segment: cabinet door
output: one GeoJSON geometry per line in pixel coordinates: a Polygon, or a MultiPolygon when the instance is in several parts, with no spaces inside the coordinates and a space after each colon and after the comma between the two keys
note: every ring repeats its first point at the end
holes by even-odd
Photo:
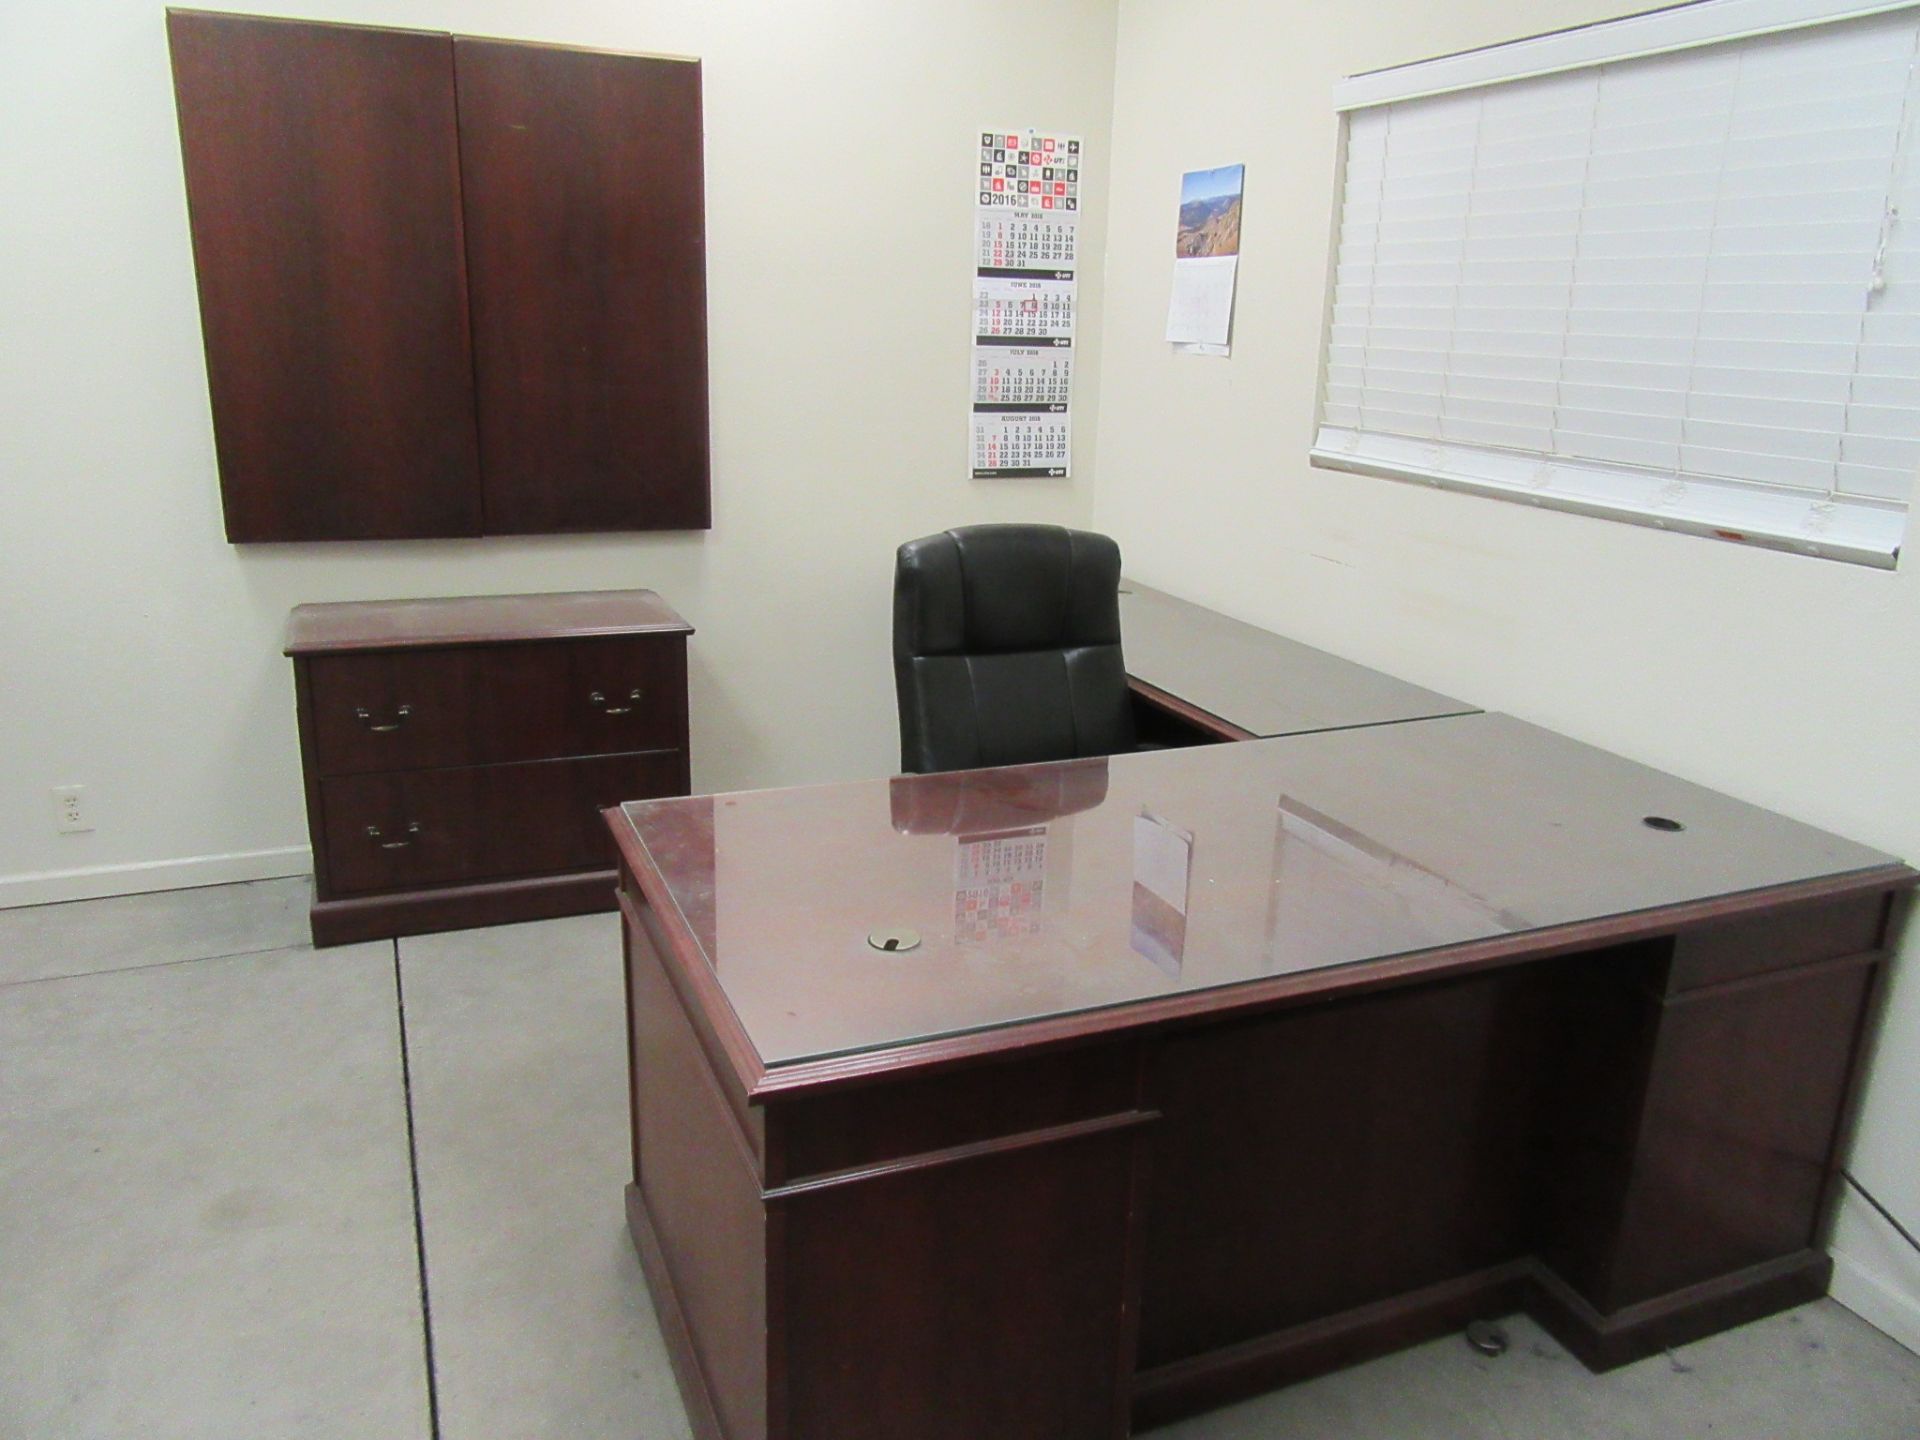
{"type": "Polygon", "coordinates": [[[480,511],[460,215],[450,36],[173,10],[168,19],[219,466],[230,541],[449,536],[478,533],[480,511]]]}
{"type": "Polygon", "coordinates": [[[455,37],[455,64],[486,530],[490,533],[707,528],[709,520],[701,103],[699,63],[455,37]]]}

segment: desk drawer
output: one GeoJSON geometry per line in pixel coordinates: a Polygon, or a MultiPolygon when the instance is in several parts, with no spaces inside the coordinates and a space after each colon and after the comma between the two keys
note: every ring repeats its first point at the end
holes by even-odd
{"type": "Polygon", "coordinates": [[[1877,951],[1885,943],[1889,897],[1879,893],[1771,910],[1758,917],[1727,921],[1683,933],[1677,941],[1666,989],[1671,995],[1877,951]]]}
{"type": "Polygon", "coordinates": [[[632,636],[550,642],[368,652],[313,657],[308,663],[315,757],[321,775],[344,775],[450,766],[466,766],[685,746],[685,664],[683,640],[677,636],[632,636]]]}
{"type": "Polygon", "coordinates": [[[343,895],[613,867],[615,855],[599,810],[623,800],[683,793],[685,758],[678,750],[590,758],[337,777],[320,781],[329,893],[343,895]]]}

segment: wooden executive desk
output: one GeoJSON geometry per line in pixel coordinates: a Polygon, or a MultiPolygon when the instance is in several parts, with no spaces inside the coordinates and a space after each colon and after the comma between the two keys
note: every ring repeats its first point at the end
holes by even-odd
{"type": "Polygon", "coordinates": [[[1824,1292],[1832,1172],[1876,972],[1915,873],[1881,853],[1503,716],[1476,714],[1090,761],[630,804],[608,814],[622,855],[635,1169],[627,1210],[697,1435],[739,1440],[1066,1440],[1116,1436],[1516,1308],[1529,1309],[1589,1365],[1602,1369],[1824,1292]],[[875,927],[911,927],[922,943],[904,954],[869,948],[875,927]]]}

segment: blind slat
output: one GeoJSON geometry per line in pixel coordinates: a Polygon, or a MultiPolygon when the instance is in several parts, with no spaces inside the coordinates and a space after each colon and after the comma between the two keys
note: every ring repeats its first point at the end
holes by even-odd
{"type": "MultiPolygon", "coordinates": [[[[1539,466],[1589,465],[1702,482],[1704,494],[1729,484],[1905,504],[1920,460],[1920,154],[1901,164],[1920,105],[1913,89],[1920,25],[1910,11],[1379,105],[1350,112],[1321,423],[1351,453],[1370,453],[1364,437],[1375,432],[1493,474],[1536,453],[1539,466]]],[[[1389,470],[1427,463],[1390,445],[1374,457],[1389,470]]]]}

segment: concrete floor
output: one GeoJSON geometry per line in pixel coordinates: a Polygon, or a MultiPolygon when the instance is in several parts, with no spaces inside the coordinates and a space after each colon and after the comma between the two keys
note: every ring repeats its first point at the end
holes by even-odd
{"type": "MultiPolygon", "coordinates": [[[[195,1440],[444,1436],[451,1440],[690,1436],[620,1214],[625,1155],[623,1006],[615,919],[598,916],[313,952],[303,944],[305,883],[290,880],[0,912],[0,1437],[191,1437],[195,1440]]],[[[1510,1353],[1489,1361],[1453,1337],[1156,1432],[1167,1440],[1389,1440],[1542,1437],[1911,1440],[1920,1435],[1920,1360],[1832,1302],[1822,1302],[1600,1378],[1589,1375],[1528,1321],[1512,1321],[1510,1353]]]]}

